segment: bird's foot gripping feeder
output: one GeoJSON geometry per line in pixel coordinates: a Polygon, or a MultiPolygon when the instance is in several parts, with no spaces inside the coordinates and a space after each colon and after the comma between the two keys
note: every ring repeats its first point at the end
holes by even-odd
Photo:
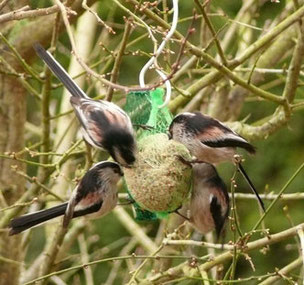
{"type": "Polygon", "coordinates": [[[126,104],[124,108],[131,118],[133,124],[136,125],[148,126],[148,128],[142,128],[138,130],[137,138],[138,142],[137,159],[133,167],[124,169],[125,177],[125,183],[128,193],[135,202],[134,206],[135,212],[135,218],[139,220],[151,220],[166,217],[169,213],[174,211],[180,207],[189,194],[191,187],[192,175],[192,171],[191,167],[181,162],[179,155],[188,160],[192,158],[185,146],[168,138],[167,131],[172,119],[170,112],[167,107],[159,108],[163,103],[163,90],[159,88],[153,91],[137,92],[128,93],[126,104]]]}

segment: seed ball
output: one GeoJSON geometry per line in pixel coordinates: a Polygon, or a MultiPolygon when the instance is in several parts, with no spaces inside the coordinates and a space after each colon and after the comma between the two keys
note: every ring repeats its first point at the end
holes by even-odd
{"type": "Polygon", "coordinates": [[[125,179],[129,191],[133,199],[144,209],[153,212],[170,212],[175,210],[181,206],[183,202],[188,196],[191,187],[192,175],[192,168],[180,161],[177,156],[181,156],[187,160],[191,160],[191,155],[185,146],[177,142],[168,139],[167,135],[163,134],[156,134],[145,137],[138,142],[138,152],[136,157],[136,161],[133,167],[124,169],[125,179]]]}

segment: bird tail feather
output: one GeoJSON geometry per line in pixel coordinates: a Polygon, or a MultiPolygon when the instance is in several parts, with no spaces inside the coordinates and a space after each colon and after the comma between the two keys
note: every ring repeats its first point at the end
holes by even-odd
{"type": "Polygon", "coordinates": [[[9,235],[14,235],[22,232],[28,229],[44,222],[62,215],[65,213],[68,203],[64,203],[57,206],[47,209],[32,213],[24,215],[21,216],[13,219],[12,220],[10,224],[10,230],[9,235]]]}
{"type": "Polygon", "coordinates": [[[42,47],[39,43],[35,43],[33,47],[38,55],[47,65],[50,69],[55,75],[63,84],[68,90],[71,94],[73,96],[79,97],[82,98],[87,98],[87,96],[81,89],[74,81],[70,76],[56,60],[53,56],[42,47]]]}
{"type": "Polygon", "coordinates": [[[238,163],[237,166],[239,171],[242,175],[250,187],[253,192],[256,196],[260,205],[264,212],[265,212],[265,206],[256,189],[250,179],[246,172],[241,163],[238,163]]]}

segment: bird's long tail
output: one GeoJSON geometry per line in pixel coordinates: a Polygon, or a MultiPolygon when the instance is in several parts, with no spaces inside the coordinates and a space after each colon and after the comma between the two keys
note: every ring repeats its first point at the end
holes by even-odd
{"type": "Polygon", "coordinates": [[[22,232],[30,228],[49,220],[59,216],[64,215],[68,204],[67,202],[57,206],[47,209],[32,213],[28,214],[12,219],[10,225],[10,230],[9,235],[14,235],[22,232]]]}
{"type": "Polygon", "coordinates": [[[103,202],[101,201],[97,203],[85,208],[81,208],[74,211],[74,207],[72,212],[67,217],[66,214],[67,214],[68,202],[63,203],[51,208],[32,213],[28,214],[12,219],[9,226],[10,230],[9,234],[14,235],[22,232],[30,228],[49,220],[60,216],[65,215],[63,225],[65,227],[67,227],[71,219],[89,214],[91,214],[99,211],[101,207],[103,202]]]}
{"type": "Polygon", "coordinates": [[[71,94],[73,96],[84,98],[87,98],[87,96],[63,68],[55,59],[52,55],[43,48],[40,44],[36,43],[35,43],[33,47],[38,55],[47,65],[50,69],[55,75],[63,84],[68,90],[71,94]]]}
{"type": "Polygon", "coordinates": [[[265,208],[264,203],[260,197],[258,193],[250,179],[246,172],[241,163],[237,163],[237,166],[239,171],[242,175],[246,181],[249,185],[251,189],[256,196],[260,205],[264,212],[265,212],[265,208]]]}

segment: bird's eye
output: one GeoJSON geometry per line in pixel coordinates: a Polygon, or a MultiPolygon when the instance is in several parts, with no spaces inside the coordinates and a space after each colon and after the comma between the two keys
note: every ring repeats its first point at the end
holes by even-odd
{"type": "Polygon", "coordinates": [[[123,173],[121,169],[115,169],[117,168],[113,169],[114,173],[120,175],[118,176],[123,176],[123,173]]]}

